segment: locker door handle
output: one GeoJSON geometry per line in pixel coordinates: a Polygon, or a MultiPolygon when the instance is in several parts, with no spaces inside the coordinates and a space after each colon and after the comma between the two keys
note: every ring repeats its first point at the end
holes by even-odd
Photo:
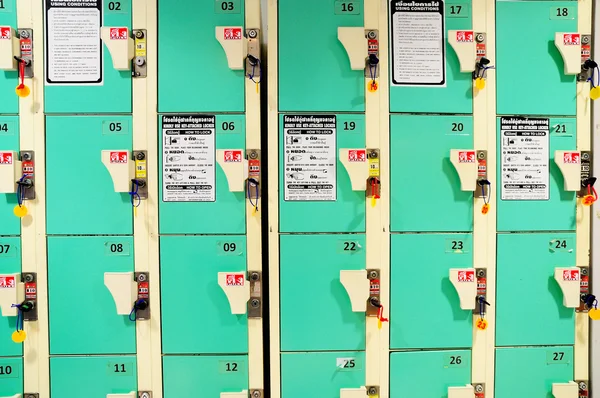
{"type": "Polygon", "coordinates": [[[15,395],[8,397],[0,397],[1,398],[22,398],[22,395],[20,394],[15,394],[15,395]]]}
{"type": "Polygon", "coordinates": [[[578,384],[572,381],[567,382],[569,383],[553,383],[552,388],[552,393],[555,398],[578,398],[579,394],[579,388],[578,384]]]}
{"type": "Polygon", "coordinates": [[[111,56],[114,69],[118,71],[127,71],[131,70],[131,62],[134,57],[134,40],[130,36],[130,29],[126,27],[101,27],[101,37],[103,42],[106,46],[111,56]]]}
{"type": "Polygon", "coordinates": [[[131,392],[123,394],[108,394],[107,393],[106,398],[137,398],[137,396],[136,392],[132,391],[131,392]]]}
{"type": "Polygon", "coordinates": [[[477,60],[475,34],[473,31],[468,31],[448,30],[448,41],[450,45],[454,50],[459,60],[460,66],[460,71],[464,73],[475,71],[477,60]]]}
{"type": "Polygon", "coordinates": [[[248,161],[244,155],[245,151],[241,149],[226,149],[216,151],[217,162],[225,174],[228,184],[230,192],[242,192],[246,189],[245,182],[248,177],[248,161]]]}
{"type": "Polygon", "coordinates": [[[131,180],[134,175],[134,163],[131,158],[131,154],[129,150],[121,149],[117,150],[113,149],[114,150],[101,150],[101,160],[108,171],[113,182],[115,192],[121,193],[130,191],[130,186],[131,180]]]}
{"type": "Polygon", "coordinates": [[[10,317],[17,316],[18,312],[18,308],[13,306],[13,304],[23,303],[25,295],[24,288],[24,283],[20,283],[21,274],[15,273],[17,274],[4,274],[0,275],[0,278],[4,280],[4,287],[0,289],[0,308],[3,317],[10,317]],[[15,287],[8,287],[12,284],[15,287]]]}
{"type": "Polygon", "coordinates": [[[369,177],[369,163],[367,159],[367,148],[353,149],[341,148],[339,151],[339,157],[340,161],[346,170],[350,179],[353,192],[354,191],[366,191],[367,187],[367,181],[369,177]]]}
{"type": "Polygon", "coordinates": [[[2,162],[0,165],[0,193],[17,193],[17,182],[21,177],[22,167],[22,163],[19,159],[18,153],[15,151],[0,151],[0,158],[2,162]]]}
{"type": "Polygon", "coordinates": [[[367,270],[340,270],[340,281],[346,290],[350,300],[353,312],[366,312],[367,308],[367,302],[370,292],[370,282],[367,276],[367,270]]]}
{"type": "Polygon", "coordinates": [[[240,272],[218,272],[218,283],[225,294],[230,304],[231,314],[237,315],[246,314],[247,312],[247,304],[250,297],[250,286],[249,282],[245,280],[245,274],[240,272]]]}
{"type": "Polygon", "coordinates": [[[554,160],[563,175],[564,181],[564,191],[579,191],[581,188],[581,152],[577,151],[564,151],[558,150],[555,151],[554,160]]]}
{"type": "Polygon", "coordinates": [[[474,310],[476,305],[477,285],[477,279],[475,275],[475,268],[466,268],[464,269],[449,269],[449,277],[459,296],[461,310],[474,310]]]}
{"type": "Polygon", "coordinates": [[[224,392],[220,393],[220,398],[248,398],[248,390],[244,390],[240,392],[224,392]]]}
{"type": "Polygon", "coordinates": [[[467,385],[463,387],[449,387],[448,390],[448,398],[473,398],[475,393],[474,391],[474,387],[471,385],[467,385]]]}
{"type": "Polygon", "coordinates": [[[554,277],[562,290],[563,298],[563,305],[567,308],[579,308],[581,300],[580,294],[581,288],[580,276],[581,274],[579,267],[557,267],[555,270],[554,277]]]}
{"type": "Polygon", "coordinates": [[[477,151],[473,149],[451,149],[450,156],[450,160],[457,172],[460,180],[462,191],[475,191],[477,184],[477,172],[478,168],[477,155],[477,151]]]}
{"type": "Polygon", "coordinates": [[[344,47],[349,58],[351,70],[364,70],[366,66],[366,60],[368,56],[368,42],[365,33],[365,27],[338,27],[338,39],[344,47]]]}
{"type": "Polygon", "coordinates": [[[215,37],[222,47],[225,53],[227,59],[228,65],[231,70],[244,70],[245,64],[245,59],[247,55],[247,40],[244,36],[244,31],[242,26],[229,27],[217,26],[215,29],[215,37]]]}
{"type": "Polygon", "coordinates": [[[128,315],[131,313],[133,305],[137,298],[137,284],[134,279],[134,272],[104,272],[104,283],[111,294],[115,303],[118,316],[119,315],[128,315]]]}
{"type": "Polygon", "coordinates": [[[340,389],[340,398],[363,398],[367,397],[367,391],[366,387],[362,386],[358,388],[346,388],[340,389]]]}
{"type": "Polygon", "coordinates": [[[17,69],[18,63],[14,56],[20,56],[20,42],[18,36],[17,38],[16,30],[9,26],[0,26],[0,37],[6,37],[9,39],[0,39],[0,70],[7,71],[16,71],[17,69]]]}
{"type": "Polygon", "coordinates": [[[582,64],[581,59],[581,34],[577,33],[556,32],[555,35],[555,45],[558,49],[563,59],[564,65],[564,75],[576,75],[580,73],[582,64]]]}

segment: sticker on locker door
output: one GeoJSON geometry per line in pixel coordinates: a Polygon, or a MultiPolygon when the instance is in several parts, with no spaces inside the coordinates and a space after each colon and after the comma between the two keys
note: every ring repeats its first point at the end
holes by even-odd
{"type": "Polygon", "coordinates": [[[97,85],[102,84],[103,77],[102,62],[102,44],[100,34],[102,22],[102,0],[70,1],[57,1],[45,0],[45,38],[47,59],[46,68],[46,84],[77,85],[97,85]]]}
{"type": "Polygon", "coordinates": [[[421,0],[413,1],[391,0],[390,7],[392,82],[392,86],[429,86],[446,87],[446,61],[444,33],[444,4],[442,0],[432,2],[421,0]]]}
{"type": "Polygon", "coordinates": [[[9,26],[1,26],[0,29],[0,40],[10,40],[12,36],[12,28],[9,26]]]}
{"type": "Polygon", "coordinates": [[[13,153],[11,152],[0,152],[0,164],[13,164],[13,153]]]}
{"type": "Polygon", "coordinates": [[[0,276],[0,289],[6,289],[15,288],[16,286],[16,278],[17,277],[13,276],[3,275],[5,276],[0,276]]]}
{"type": "Polygon", "coordinates": [[[501,122],[501,166],[502,170],[501,193],[502,200],[549,200],[549,180],[550,176],[549,165],[550,140],[549,135],[549,119],[541,119],[510,117],[502,117],[501,122]]]}
{"type": "Polygon", "coordinates": [[[336,201],[337,195],[336,168],[337,164],[336,135],[336,115],[300,115],[296,116],[284,115],[283,119],[284,137],[284,195],[285,201],[336,201]]]}
{"type": "Polygon", "coordinates": [[[181,115],[179,116],[162,116],[163,164],[162,170],[163,176],[163,202],[215,202],[215,116],[205,115],[181,115]]]}

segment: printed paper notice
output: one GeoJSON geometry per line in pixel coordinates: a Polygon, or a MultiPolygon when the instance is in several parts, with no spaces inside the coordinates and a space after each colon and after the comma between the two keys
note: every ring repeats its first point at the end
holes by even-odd
{"type": "Polygon", "coordinates": [[[102,85],[102,45],[100,33],[102,22],[102,0],[45,0],[46,84],[71,85],[102,85]]]}
{"type": "Polygon", "coordinates": [[[179,116],[162,116],[163,164],[162,170],[163,176],[163,202],[215,202],[215,116],[201,115],[181,115],[179,116]]]}
{"type": "Polygon", "coordinates": [[[284,154],[284,201],[336,201],[336,166],[337,162],[336,145],[336,117],[327,115],[312,116],[304,115],[292,116],[284,115],[283,124],[284,132],[283,136],[284,154]]]}
{"type": "Polygon", "coordinates": [[[549,119],[531,119],[506,117],[501,119],[501,165],[502,169],[501,188],[501,200],[549,200],[549,119]]]}
{"type": "Polygon", "coordinates": [[[393,86],[433,86],[444,87],[446,83],[444,24],[444,1],[430,1],[390,0],[390,19],[392,48],[391,64],[393,86]]]}

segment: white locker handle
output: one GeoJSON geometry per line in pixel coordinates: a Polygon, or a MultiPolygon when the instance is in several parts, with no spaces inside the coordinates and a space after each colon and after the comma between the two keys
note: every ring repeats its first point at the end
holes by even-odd
{"type": "Polygon", "coordinates": [[[17,60],[13,57],[20,55],[20,42],[15,30],[10,26],[0,26],[0,70],[7,71],[16,71],[18,66],[17,60]]]}
{"type": "Polygon", "coordinates": [[[569,381],[568,383],[553,383],[552,388],[552,393],[555,398],[578,398],[579,394],[579,388],[577,383],[573,381],[569,381]]]}
{"type": "Polygon", "coordinates": [[[367,391],[366,387],[362,386],[358,388],[346,388],[340,389],[340,398],[367,398],[367,391]]]}
{"type": "Polygon", "coordinates": [[[230,192],[245,192],[245,182],[248,176],[248,162],[244,154],[245,153],[243,149],[225,149],[216,151],[217,162],[225,174],[227,179],[230,192]]]}
{"type": "Polygon", "coordinates": [[[0,309],[3,317],[13,317],[18,315],[18,309],[12,305],[18,304],[24,301],[24,283],[21,282],[20,278],[20,274],[16,273],[14,274],[0,274],[0,280],[2,287],[0,287],[0,309]]]}
{"type": "Polygon", "coordinates": [[[126,27],[101,27],[101,37],[103,42],[106,46],[111,56],[114,69],[118,71],[127,71],[131,70],[131,62],[134,57],[134,40],[130,36],[130,30],[126,27]]]}
{"type": "Polygon", "coordinates": [[[581,59],[581,34],[577,33],[556,32],[555,35],[555,45],[558,49],[563,59],[564,65],[564,75],[575,75],[581,73],[581,68],[582,64],[581,59]]]}
{"type": "Polygon", "coordinates": [[[448,398],[474,398],[474,387],[471,385],[465,385],[467,386],[455,387],[448,387],[448,398]]]}
{"type": "Polygon", "coordinates": [[[475,191],[477,184],[477,174],[478,170],[477,151],[473,149],[451,149],[450,156],[451,163],[452,163],[459,176],[462,191],[475,191]]]}
{"type": "Polygon", "coordinates": [[[123,394],[108,394],[107,393],[106,398],[137,398],[137,396],[136,392],[132,391],[131,392],[123,394]]]}
{"type": "Polygon", "coordinates": [[[563,305],[567,308],[577,308],[580,304],[580,293],[581,289],[580,284],[580,267],[557,267],[555,270],[554,277],[561,289],[563,294],[563,305]]]}
{"type": "Polygon", "coordinates": [[[450,30],[448,33],[448,42],[454,50],[459,60],[460,66],[460,71],[464,73],[474,71],[477,61],[476,46],[475,35],[474,31],[456,30],[450,30]]]}
{"type": "Polygon", "coordinates": [[[351,70],[364,70],[366,66],[366,60],[368,56],[368,42],[365,33],[365,27],[338,27],[338,39],[344,47],[349,58],[351,70]]]}
{"type": "Polygon", "coordinates": [[[370,282],[367,276],[367,270],[340,270],[340,281],[349,296],[353,312],[366,312],[367,306],[367,301],[369,297],[370,289],[370,282]]]}
{"type": "Polygon", "coordinates": [[[449,278],[459,296],[461,310],[474,310],[476,305],[477,285],[476,270],[473,268],[465,268],[461,269],[449,269],[449,278]]]}
{"type": "Polygon", "coordinates": [[[228,63],[229,68],[232,70],[244,70],[245,64],[245,60],[248,51],[247,44],[247,40],[244,35],[244,30],[242,26],[231,26],[231,27],[215,26],[215,37],[222,47],[225,53],[228,63]]]}
{"type": "Polygon", "coordinates": [[[112,150],[101,150],[101,158],[102,162],[107,169],[113,181],[114,191],[119,193],[130,192],[130,186],[131,180],[134,174],[134,162],[132,161],[130,151],[121,149],[116,149],[112,150]]]}
{"type": "Polygon", "coordinates": [[[134,303],[137,298],[137,284],[134,279],[134,272],[104,272],[104,283],[111,294],[115,303],[118,316],[119,315],[130,315],[134,303]]]}
{"type": "Polygon", "coordinates": [[[220,393],[220,398],[248,398],[248,390],[244,390],[240,392],[224,392],[220,393]]]}
{"type": "Polygon", "coordinates": [[[245,314],[247,311],[247,304],[250,297],[250,286],[243,272],[218,272],[218,284],[224,292],[229,302],[231,311],[232,314],[237,315],[245,314]]]}
{"type": "Polygon", "coordinates": [[[554,159],[562,174],[564,179],[564,191],[579,191],[581,188],[581,153],[578,151],[566,151],[556,150],[554,159]]]}
{"type": "Polygon", "coordinates": [[[367,187],[367,181],[369,177],[369,165],[367,157],[367,152],[366,148],[352,148],[354,149],[341,148],[339,151],[339,157],[340,161],[346,170],[350,179],[353,192],[354,191],[366,191],[367,187]]]}
{"type": "Polygon", "coordinates": [[[18,158],[18,153],[15,151],[0,151],[0,193],[16,193],[17,189],[17,185],[16,183],[21,177],[22,170],[21,167],[21,162],[18,158]]]}
{"type": "Polygon", "coordinates": [[[15,394],[15,395],[8,397],[0,397],[1,398],[22,398],[22,395],[20,394],[15,394]]]}

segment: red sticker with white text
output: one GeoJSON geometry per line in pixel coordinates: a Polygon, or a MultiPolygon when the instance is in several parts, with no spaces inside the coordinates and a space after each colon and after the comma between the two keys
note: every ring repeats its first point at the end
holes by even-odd
{"type": "Polygon", "coordinates": [[[227,274],[226,277],[226,286],[243,286],[244,284],[245,278],[244,274],[227,274]]]}
{"type": "Polygon", "coordinates": [[[226,150],[228,151],[224,151],[224,162],[241,162],[242,160],[242,151],[240,150],[226,150]]]}
{"type": "Polygon", "coordinates": [[[227,40],[241,40],[242,38],[242,28],[225,28],[224,31],[224,39],[227,40]]]}
{"type": "Polygon", "coordinates": [[[579,164],[580,162],[580,153],[576,152],[565,152],[563,158],[563,162],[566,164],[579,164]]]}
{"type": "Polygon", "coordinates": [[[362,149],[363,150],[349,150],[348,155],[348,161],[353,162],[365,162],[366,160],[366,150],[362,149]]]}
{"type": "Polygon", "coordinates": [[[476,156],[475,151],[459,151],[459,163],[475,163],[476,156]]]}
{"type": "Polygon", "coordinates": [[[11,276],[3,275],[5,276],[0,276],[0,288],[12,288],[16,287],[16,283],[15,276],[11,276]]]}
{"type": "Polygon", "coordinates": [[[579,277],[580,273],[579,270],[564,270],[563,273],[563,281],[579,281],[579,277]]]}
{"type": "Polygon", "coordinates": [[[458,274],[458,282],[475,282],[475,271],[471,270],[466,270],[464,271],[459,271],[458,274]]]}
{"type": "Polygon", "coordinates": [[[0,152],[0,164],[12,164],[13,162],[13,153],[11,152],[0,152]]]}
{"type": "Polygon", "coordinates": [[[474,40],[474,35],[473,31],[457,31],[456,34],[456,41],[460,43],[470,42],[471,44],[474,40]]]}
{"type": "Polygon", "coordinates": [[[127,40],[129,35],[128,34],[128,28],[124,27],[119,27],[115,28],[110,28],[110,40],[127,40]]]}
{"type": "Polygon", "coordinates": [[[563,34],[563,39],[564,45],[580,45],[581,43],[580,38],[580,34],[568,33],[563,34]]]}
{"type": "Polygon", "coordinates": [[[110,163],[127,163],[128,161],[128,153],[125,151],[111,151],[110,154],[110,163]]]}
{"type": "Polygon", "coordinates": [[[0,39],[4,39],[6,40],[11,39],[12,35],[12,28],[7,26],[0,26],[0,39]]]}

